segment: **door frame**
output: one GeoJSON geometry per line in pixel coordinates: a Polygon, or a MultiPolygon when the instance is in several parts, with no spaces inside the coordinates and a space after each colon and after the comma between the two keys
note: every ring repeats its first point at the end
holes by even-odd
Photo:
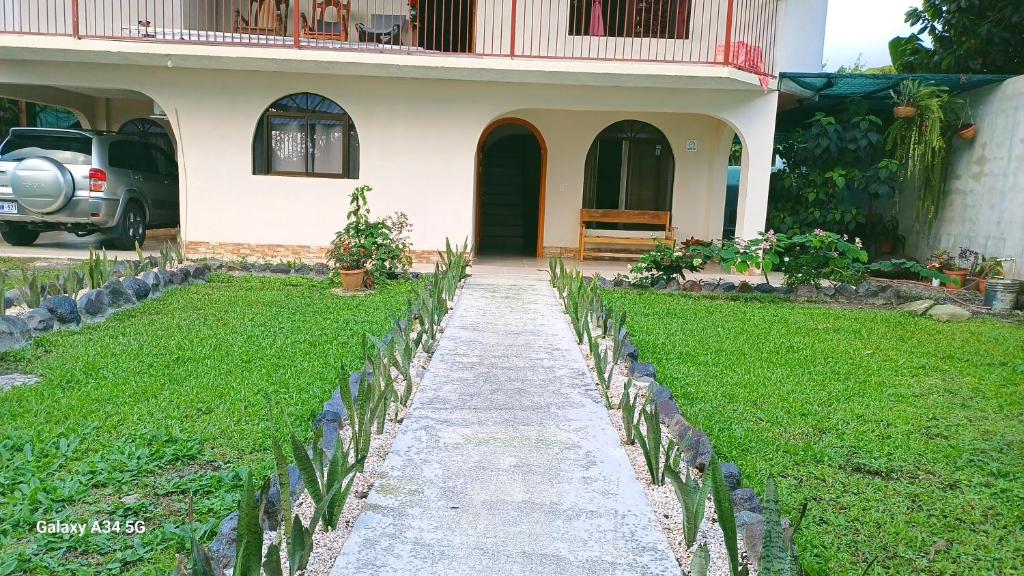
{"type": "Polygon", "coordinates": [[[474,201],[474,235],[473,252],[477,255],[479,248],[481,235],[482,213],[482,185],[484,173],[483,153],[486,142],[497,129],[506,125],[513,125],[525,128],[533,135],[539,145],[540,153],[540,163],[538,209],[538,224],[536,257],[544,257],[544,237],[548,151],[546,143],[541,133],[537,127],[528,121],[517,117],[504,117],[494,121],[483,130],[477,146],[475,163],[476,167],[474,201]]]}

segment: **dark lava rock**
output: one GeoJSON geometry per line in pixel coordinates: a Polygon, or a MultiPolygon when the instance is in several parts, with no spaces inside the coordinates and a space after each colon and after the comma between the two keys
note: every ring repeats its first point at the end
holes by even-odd
{"type": "Polygon", "coordinates": [[[102,286],[106,293],[108,305],[112,308],[119,308],[133,305],[137,303],[134,293],[125,286],[120,279],[112,279],[102,286]]]}
{"type": "Polygon", "coordinates": [[[755,512],[753,513],[762,514],[762,505],[755,491],[748,488],[741,488],[732,492],[732,497],[734,512],[738,513],[744,511],[755,512]]]}
{"type": "Polygon", "coordinates": [[[320,262],[313,265],[313,273],[321,276],[326,275],[330,273],[330,267],[325,263],[320,262]]]}
{"type": "MultiPolygon", "coordinates": [[[[271,483],[264,510],[263,524],[264,530],[274,530],[281,524],[282,502],[281,485],[276,471],[271,476],[271,483]]],[[[288,467],[290,498],[292,505],[296,503],[301,496],[304,489],[304,485],[296,465],[292,464],[288,467]]]]}
{"type": "Polygon", "coordinates": [[[304,276],[308,276],[313,273],[313,269],[309,266],[305,264],[301,264],[293,270],[293,274],[304,276]]]}
{"type": "Polygon", "coordinates": [[[881,285],[871,282],[864,282],[856,288],[856,294],[862,297],[870,298],[878,296],[881,292],[883,288],[881,285]]]}
{"type": "Polygon", "coordinates": [[[175,270],[181,275],[182,279],[181,284],[187,283],[191,279],[192,275],[192,268],[187,265],[180,266],[175,270]]]}
{"type": "Polygon", "coordinates": [[[0,352],[18,348],[27,344],[31,336],[31,328],[25,320],[19,317],[13,316],[4,316],[0,315],[0,352]]]}
{"type": "Polygon", "coordinates": [[[80,296],[77,301],[80,313],[90,316],[99,316],[107,312],[109,307],[107,293],[104,289],[93,289],[85,292],[80,296]]]}
{"type": "Polygon", "coordinates": [[[237,533],[239,514],[237,511],[227,516],[220,524],[217,535],[209,548],[212,557],[215,570],[220,570],[216,573],[225,573],[235,560],[237,541],[237,533]]]}
{"type": "Polygon", "coordinates": [[[737,285],[733,282],[728,281],[724,281],[719,285],[718,290],[723,293],[731,293],[737,291],[737,285]]]}
{"type": "Polygon", "coordinates": [[[740,469],[736,464],[729,462],[725,462],[721,464],[722,472],[727,485],[730,491],[734,491],[740,488],[742,484],[742,477],[740,469]]]}
{"type": "Polygon", "coordinates": [[[664,291],[671,292],[678,292],[683,290],[683,284],[680,283],[678,277],[674,277],[666,283],[664,291]]]}
{"type": "Polygon", "coordinates": [[[271,273],[278,274],[291,274],[291,267],[287,264],[283,262],[279,262],[272,265],[269,270],[271,273]]]}
{"type": "Polygon", "coordinates": [[[121,280],[122,285],[129,291],[130,291],[137,301],[141,301],[147,299],[151,292],[151,288],[148,283],[138,278],[130,276],[127,276],[121,280]]]}
{"type": "Polygon", "coordinates": [[[775,287],[770,284],[766,282],[758,283],[754,288],[755,291],[762,294],[775,294],[775,287]]]}
{"type": "Polygon", "coordinates": [[[643,363],[633,360],[630,365],[630,372],[633,377],[638,378],[646,377],[647,378],[656,378],[656,369],[652,364],[643,363]]]}
{"type": "Polygon", "coordinates": [[[613,280],[612,284],[614,288],[623,288],[628,287],[629,284],[627,279],[622,276],[618,276],[613,280]]]}
{"type": "Polygon", "coordinates": [[[41,308],[37,308],[31,310],[25,314],[24,319],[32,331],[36,334],[43,333],[52,330],[55,325],[55,321],[52,315],[45,309],[41,308]]]}
{"type": "Polygon", "coordinates": [[[622,349],[623,357],[635,362],[639,357],[639,351],[627,337],[623,342],[622,349]]]}
{"type": "Polygon", "coordinates": [[[16,289],[11,289],[6,292],[3,297],[3,306],[4,310],[10,308],[19,304],[23,302],[20,292],[16,289]]]}
{"type": "Polygon", "coordinates": [[[46,298],[39,306],[51,314],[53,318],[62,324],[80,324],[81,318],[76,301],[68,295],[59,295],[46,298]]]}
{"type": "Polygon", "coordinates": [[[846,283],[841,283],[835,286],[835,294],[841,297],[846,299],[850,299],[854,298],[857,294],[857,289],[851,285],[846,283]]]}
{"type": "Polygon", "coordinates": [[[210,270],[210,267],[206,264],[198,264],[190,263],[182,266],[181,268],[188,271],[188,278],[194,281],[205,281],[210,270]]]}
{"type": "Polygon", "coordinates": [[[167,281],[164,286],[176,286],[185,284],[187,280],[186,276],[178,269],[171,269],[167,271],[167,281]]]}
{"type": "Polygon", "coordinates": [[[139,279],[150,286],[150,295],[155,296],[162,288],[163,283],[159,273],[153,270],[144,272],[139,275],[139,279]]]}

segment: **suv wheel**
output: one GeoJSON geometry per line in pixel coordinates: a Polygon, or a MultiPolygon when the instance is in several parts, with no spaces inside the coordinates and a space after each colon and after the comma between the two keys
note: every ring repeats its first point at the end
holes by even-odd
{"type": "Polygon", "coordinates": [[[144,244],[146,236],[146,218],[145,213],[141,206],[136,202],[131,202],[126,207],[119,223],[115,228],[115,233],[113,239],[114,247],[120,250],[134,250],[137,243],[140,247],[144,244]]]}
{"type": "Polygon", "coordinates": [[[24,226],[9,224],[0,232],[0,236],[9,244],[13,246],[31,246],[38,238],[41,232],[32,230],[24,226]]]}

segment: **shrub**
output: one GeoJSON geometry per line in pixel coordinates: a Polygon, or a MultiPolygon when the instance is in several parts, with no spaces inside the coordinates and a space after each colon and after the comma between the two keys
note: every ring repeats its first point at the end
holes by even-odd
{"type": "Polygon", "coordinates": [[[642,255],[637,263],[631,267],[631,283],[640,286],[652,286],[661,283],[666,283],[678,277],[685,279],[685,272],[690,271],[694,272],[702,270],[707,263],[698,244],[688,245],[680,249],[656,240],[656,247],[642,255]]]}
{"type": "Polygon", "coordinates": [[[846,236],[824,231],[820,229],[808,234],[802,234],[790,237],[778,236],[777,246],[783,253],[782,269],[784,273],[784,281],[787,286],[807,285],[820,286],[824,279],[836,283],[847,283],[856,284],[863,280],[868,256],[858,238],[852,244],[846,236]]]}
{"type": "Polygon", "coordinates": [[[373,189],[367,185],[354,188],[350,198],[350,207],[345,228],[337,233],[327,253],[327,259],[337,270],[367,270],[367,284],[372,285],[383,281],[407,276],[411,267],[409,232],[411,228],[408,218],[403,212],[375,220],[371,219],[366,196],[373,189]]]}

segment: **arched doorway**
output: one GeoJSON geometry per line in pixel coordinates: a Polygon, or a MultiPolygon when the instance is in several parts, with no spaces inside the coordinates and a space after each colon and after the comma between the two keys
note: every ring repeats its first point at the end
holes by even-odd
{"type": "Polygon", "coordinates": [[[498,255],[543,256],[543,233],[544,187],[547,157],[546,145],[538,130],[531,123],[515,118],[505,118],[492,123],[484,132],[478,145],[475,244],[477,255],[498,255]]]}

